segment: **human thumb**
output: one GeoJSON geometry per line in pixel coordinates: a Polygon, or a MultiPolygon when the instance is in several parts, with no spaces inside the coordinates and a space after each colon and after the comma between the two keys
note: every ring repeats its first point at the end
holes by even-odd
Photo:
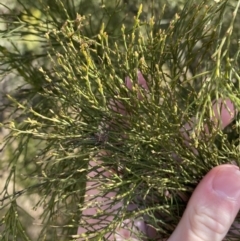
{"type": "Polygon", "coordinates": [[[238,167],[233,165],[221,165],[212,169],[202,180],[194,192],[188,204],[184,214],[180,222],[168,241],[221,241],[226,235],[238,212],[240,207],[240,172],[238,167]]]}

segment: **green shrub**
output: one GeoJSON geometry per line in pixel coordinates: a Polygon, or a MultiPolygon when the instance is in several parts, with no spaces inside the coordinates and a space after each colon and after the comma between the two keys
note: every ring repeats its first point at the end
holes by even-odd
{"type": "MultiPolygon", "coordinates": [[[[223,130],[212,121],[213,112],[212,107],[213,100],[230,100],[234,103],[236,110],[240,110],[239,87],[239,49],[238,14],[239,2],[229,1],[188,1],[181,11],[174,15],[167,4],[164,12],[164,5],[153,1],[151,8],[146,4],[140,5],[117,0],[113,5],[103,1],[98,5],[90,1],[88,5],[82,1],[55,1],[38,1],[30,6],[28,2],[20,2],[18,15],[13,10],[1,15],[7,27],[1,33],[1,37],[10,40],[11,46],[0,46],[1,66],[1,75],[3,79],[11,73],[15,75],[13,80],[15,88],[6,95],[7,100],[4,105],[10,115],[0,126],[10,131],[4,141],[5,149],[16,146],[13,152],[7,160],[9,175],[1,195],[1,207],[5,214],[1,219],[2,231],[1,240],[31,240],[22,218],[18,198],[23,195],[39,194],[33,209],[43,209],[40,221],[43,228],[37,240],[75,240],[80,221],[84,218],[82,212],[86,207],[84,200],[87,173],[98,170],[96,166],[89,170],[89,161],[99,157],[101,152],[107,153],[101,157],[101,167],[116,171],[110,178],[103,178],[99,172],[95,177],[102,185],[101,197],[112,191],[118,192],[112,202],[116,203],[123,199],[121,215],[117,215],[109,226],[98,231],[91,240],[102,240],[105,233],[114,230],[123,220],[147,216],[149,224],[156,229],[162,239],[168,237],[176,226],[186,206],[188,198],[202,177],[214,166],[234,161],[239,165],[239,121],[236,115],[231,125],[223,130]],[[186,141],[181,128],[193,118],[197,118],[190,134],[186,141]],[[147,82],[148,91],[141,88],[138,83],[139,70],[147,82]],[[133,212],[126,211],[128,204],[134,202],[140,207],[133,212]],[[128,75],[134,87],[129,91],[124,82],[128,75]],[[209,129],[209,133],[203,133],[206,125],[209,129]],[[120,106],[124,109],[115,111],[120,106]],[[13,183],[10,191],[9,184],[13,183]]],[[[229,240],[235,238],[234,234],[228,233],[229,240]]]]}

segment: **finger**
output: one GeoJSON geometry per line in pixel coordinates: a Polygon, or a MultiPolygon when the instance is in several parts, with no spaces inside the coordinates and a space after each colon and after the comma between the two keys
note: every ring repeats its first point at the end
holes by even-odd
{"type": "MultiPolygon", "coordinates": [[[[81,225],[78,229],[78,234],[83,236],[79,241],[84,239],[84,235],[87,232],[96,233],[98,230],[103,229],[109,226],[119,209],[123,206],[123,202],[121,201],[113,205],[113,201],[116,197],[117,191],[109,193],[103,197],[100,192],[101,186],[100,182],[92,181],[90,180],[98,175],[98,173],[102,173],[101,175],[105,177],[110,177],[113,173],[109,170],[104,170],[100,167],[102,162],[99,160],[94,161],[90,161],[89,166],[89,171],[94,167],[98,167],[96,171],[91,171],[89,172],[87,176],[89,180],[86,185],[86,195],[84,203],[87,203],[88,205],[82,212],[81,225]],[[104,211],[106,214],[106,216],[103,223],[99,218],[96,217],[98,210],[104,211]]],[[[146,232],[146,223],[142,220],[132,220],[128,219],[124,220],[120,227],[117,228],[115,232],[106,234],[105,237],[108,240],[119,240],[117,241],[125,240],[130,238],[134,240],[135,234],[139,231],[145,234],[146,232]]],[[[110,100],[109,107],[114,111],[118,113],[124,115],[128,115],[122,103],[118,101],[110,100]]],[[[145,89],[148,89],[146,81],[141,73],[138,70],[138,84],[145,89]]],[[[128,89],[132,91],[132,82],[129,77],[126,77],[125,83],[128,89]]],[[[127,210],[131,211],[137,208],[137,205],[130,204],[127,210]]]]}
{"type": "MultiPolygon", "coordinates": [[[[101,193],[101,189],[100,178],[107,178],[111,175],[110,171],[106,171],[101,166],[101,162],[98,160],[92,160],[89,164],[89,169],[93,170],[88,173],[87,178],[90,181],[87,181],[85,197],[84,206],[82,213],[81,221],[80,226],[78,229],[78,234],[84,237],[78,240],[85,240],[84,233],[90,232],[89,237],[93,237],[98,230],[106,228],[110,223],[113,219],[114,211],[121,207],[121,202],[116,203],[115,205],[111,205],[112,203],[111,197],[112,198],[116,196],[116,192],[110,192],[105,196],[101,193]],[[105,216],[98,216],[99,209],[106,212],[105,216]],[[92,181],[97,177],[100,181],[92,181]]],[[[106,234],[106,237],[110,238],[111,234],[106,234]]]]}
{"type": "Polygon", "coordinates": [[[228,99],[224,101],[222,100],[224,99],[220,99],[214,103],[213,107],[214,117],[213,115],[213,120],[216,124],[220,119],[220,128],[223,129],[232,122],[233,118],[236,116],[237,112],[237,111],[235,108],[233,103],[228,99]]]}
{"type": "MultiPolygon", "coordinates": [[[[138,70],[137,74],[138,80],[138,85],[144,89],[147,90],[149,89],[146,81],[141,72],[138,70]]],[[[126,77],[125,82],[125,84],[129,90],[132,90],[132,80],[128,77],[126,77]]]]}
{"type": "MultiPolygon", "coordinates": [[[[82,212],[81,222],[78,231],[79,238],[78,241],[86,240],[86,234],[88,238],[92,238],[96,235],[99,230],[103,230],[109,227],[112,223],[115,217],[120,214],[120,209],[124,205],[123,201],[116,201],[117,189],[113,192],[103,193],[101,189],[102,185],[101,183],[107,178],[107,179],[113,175],[113,173],[111,170],[107,170],[102,167],[102,163],[99,159],[90,161],[89,166],[89,172],[87,177],[90,181],[87,181],[85,198],[84,205],[84,209],[82,212]],[[97,179],[97,182],[92,180],[97,179]],[[97,214],[102,213],[102,216],[97,214]]],[[[106,240],[113,241],[126,241],[124,240],[138,241],[137,236],[141,233],[146,235],[146,226],[145,222],[141,219],[137,219],[133,220],[129,219],[126,219],[114,230],[105,234],[104,236],[106,240]]],[[[133,211],[137,209],[137,205],[131,203],[128,207],[128,211],[133,211]]],[[[104,151],[101,155],[107,155],[104,151]]],[[[111,183],[109,180],[108,182],[110,185],[111,183]]]]}
{"type": "MultiPolygon", "coordinates": [[[[221,98],[215,101],[214,101],[212,106],[213,114],[211,120],[214,124],[216,129],[219,124],[219,129],[223,129],[231,123],[238,112],[234,106],[234,104],[228,99],[224,100],[221,98]]],[[[198,155],[198,154],[197,150],[189,145],[191,132],[194,132],[194,128],[198,122],[197,118],[192,118],[190,121],[185,124],[184,125],[180,130],[181,134],[184,138],[184,142],[188,148],[192,149],[192,150],[194,154],[198,155]]],[[[209,135],[209,126],[205,124],[204,128],[204,132],[209,135]]],[[[173,154],[174,158],[177,155],[173,154]]],[[[175,158],[179,160],[178,156],[175,158]]]]}
{"type": "MultiPolygon", "coordinates": [[[[142,88],[144,90],[148,91],[149,89],[147,83],[147,82],[140,71],[138,70],[137,74],[138,82],[138,86],[142,88]]],[[[133,85],[132,80],[128,77],[126,77],[125,82],[126,87],[130,90],[133,90],[133,85]]],[[[139,89],[137,92],[138,99],[141,100],[143,99],[143,95],[140,91],[139,89]]]]}
{"type": "Polygon", "coordinates": [[[168,240],[169,241],[221,241],[227,233],[240,208],[240,172],[238,167],[233,165],[222,165],[212,169],[202,180],[194,192],[188,204],[183,217],[174,232],[168,240]]]}
{"type": "MultiPolygon", "coordinates": [[[[224,100],[221,98],[216,101],[213,102],[212,111],[213,109],[213,115],[211,120],[217,125],[220,123],[220,128],[223,129],[232,122],[237,113],[237,111],[235,108],[233,103],[228,99],[224,100]]],[[[193,118],[181,128],[181,131],[183,135],[186,139],[189,139],[189,133],[191,133],[196,125],[198,121],[196,118],[193,118]]],[[[205,125],[204,130],[208,133],[209,133],[209,129],[207,125],[205,125]]]]}

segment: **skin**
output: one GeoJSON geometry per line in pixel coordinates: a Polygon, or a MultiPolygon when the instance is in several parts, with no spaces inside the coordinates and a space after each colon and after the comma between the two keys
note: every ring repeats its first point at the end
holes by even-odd
{"type": "MultiPolygon", "coordinates": [[[[240,172],[238,167],[234,165],[221,165],[212,169],[201,181],[191,197],[180,223],[167,241],[219,241],[223,240],[234,220],[240,208],[240,172]]],[[[89,181],[87,182],[86,191],[85,203],[90,205],[93,201],[99,204],[86,207],[83,211],[82,225],[77,229],[80,236],[89,231],[100,230],[108,227],[114,220],[114,216],[119,214],[119,210],[123,205],[123,201],[121,200],[113,206],[111,199],[116,196],[117,190],[109,193],[105,196],[101,195],[101,177],[109,180],[109,184],[114,171],[104,169],[101,165],[101,157],[108,154],[103,150],[97,158],[89,162],[89,169],[96,168],[96,172],[92,171],[88,174],[89,181]],[[107,214],[101,222],[96,218],[93,217],[99,210],[106,212],[107,214]],[[101,176],[96,180],[93,178],[101,171],[101,176]],[[87,230],[81,226],[90,228],[87,230]]],[[[137,241],[142,241],[134,233],[142,233],[151,238],[155,238],[157,234],[154,229],[146,225],[144,219],[134,220],[123,220],[121,227],[116,227],[114,233],[107,233],[104,237],[110,241],[122,241],[126,240],[137,241]]],[[[212,121],[217,124],[220,119],[220,127],[223,129],[230,124],[236,111],[232,102],[228,99],[224,101],[221,99],[213,103],[213,114],[212,121]]],[[[189,139],[189,132],[192,128],[192,123],[197,123],[194,118],[191,123],[187,123],[181,128],[181,132],[186,141],[186,146],[189,139]]],[[[138,72],[138,84],[148,92],[148,87],[146,81],[140,72],[138,72]]],[[[113,110],[117,111],[124,115],[126,114],[120,103],[111,106],[113,110]]],[[[126,77],[125,84],[130,91],[133,88],[131,80],[126,77]]],[[[135,204],[130,204],[127,210],[133,210],[137,208],[135,204]]],[[[143,97],[139,92],[138,97],[141,101],[143,97]]],[[[78,241],[86,240],[83,235],[78,241]]],[[[208,128],[206,125],[205,130],[208,134],[208,128]]],[[[196,155],[197,151],[193,150],[196,155]]]]}

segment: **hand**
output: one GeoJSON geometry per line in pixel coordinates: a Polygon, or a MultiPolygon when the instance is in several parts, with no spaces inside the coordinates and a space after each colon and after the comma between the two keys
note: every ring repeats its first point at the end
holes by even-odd
{"type": "Polygon", "coordinates": [[[180,222],[174,232],[168,240],[169,241],[219,241],[223,240],[234,220],[240,208],[240,172],[238,167],[234,165],[221,165],[212,169],[203,179],[197,187],[188,203],[186,210],[180,222]]]}
{"type": "MultiPolygon", "coordinates": [[[[168,241],[215,241],[222,240],[230,227],[240,207],[240,173],[237,167],[233,165],[222,165],[212,169],[203,179],[197,187],[190,200],[180,223],[168,241]]],[[[90,206],[85,208],[83,212],[84,217],[83,226],[88,228],[79,227],[78,234],[81,235],[90,230],[94,234],[95,230],[106,228],[113,220],[114,215],[118,212],[119,208],[123,205],[122,201],[114,205],[111,205],[111,198],[116,196],[117,191],[109,193],[105,196],[101,196],[100,185],[98,181],[87,181],[86,204],[90,203],[90,206]],[[106,213],[101,222],[98,218],[93,218],[99,208],[106,213]],[[95,208],[91,203],[93,201],[98,203],[95,208]]],[[[147,226],[143,220],[124,220],[121,227],[117,228],[115,234],[105,234],[106,240],[112,241],[114,240],[121,241],[125,240],[140,241],[135,235],[131,233],[131,229],[135,231],[138,230],[150,238],[155,238],[157,234],[155,230],[147,226]]],[[[229,113],[228,108],[232,113],[235,111],[232,102],[226,99],[226,106],[223,106],[219,115],[218,109],[222,103],[221,99],[213,105],[213,110],[214,114],[213,121],[221,120],[221,127],[224,128],[232,121],[233,116],[229,113]]],[[[101,165],[101,157],[107,154],[103,151],[98,158],[91,161],[89,165],[89,169],[96,167],[96,172],[93,171],[88,174],[89,179],[93,179],[97,173],[101,172],[102,177],[111,177],[112,173],[111,170],[105,170],[101,165]]],[[[186,123],[181,130],[182,134],[185,139],[187,145],[188,139],[188,132],[196,120],[192,120],[192,123],[186,123]]],[[[149,90],[147,84],[140,71],[138,74],[138,82],[145,90],[149,90]]],[[[111,107],[124,115],[126,114],[120,103],[111,107]]],[[[132,84],[130,79],[126,77],[126,86],[131,90],[132,84]]],[[[129,206],[129,210],[133,210],[138,207],[133,204],[129,206]]],[[[139,92],[138,97],[141,101],[143,97],[139,92]]],[[[208,132],[207,126],[204,130],[208,132]]],[[[85,237],[78,240],[85,240],[85,237]]],[[[197,154],[196,150],[193,151],[197,154]]]]}

